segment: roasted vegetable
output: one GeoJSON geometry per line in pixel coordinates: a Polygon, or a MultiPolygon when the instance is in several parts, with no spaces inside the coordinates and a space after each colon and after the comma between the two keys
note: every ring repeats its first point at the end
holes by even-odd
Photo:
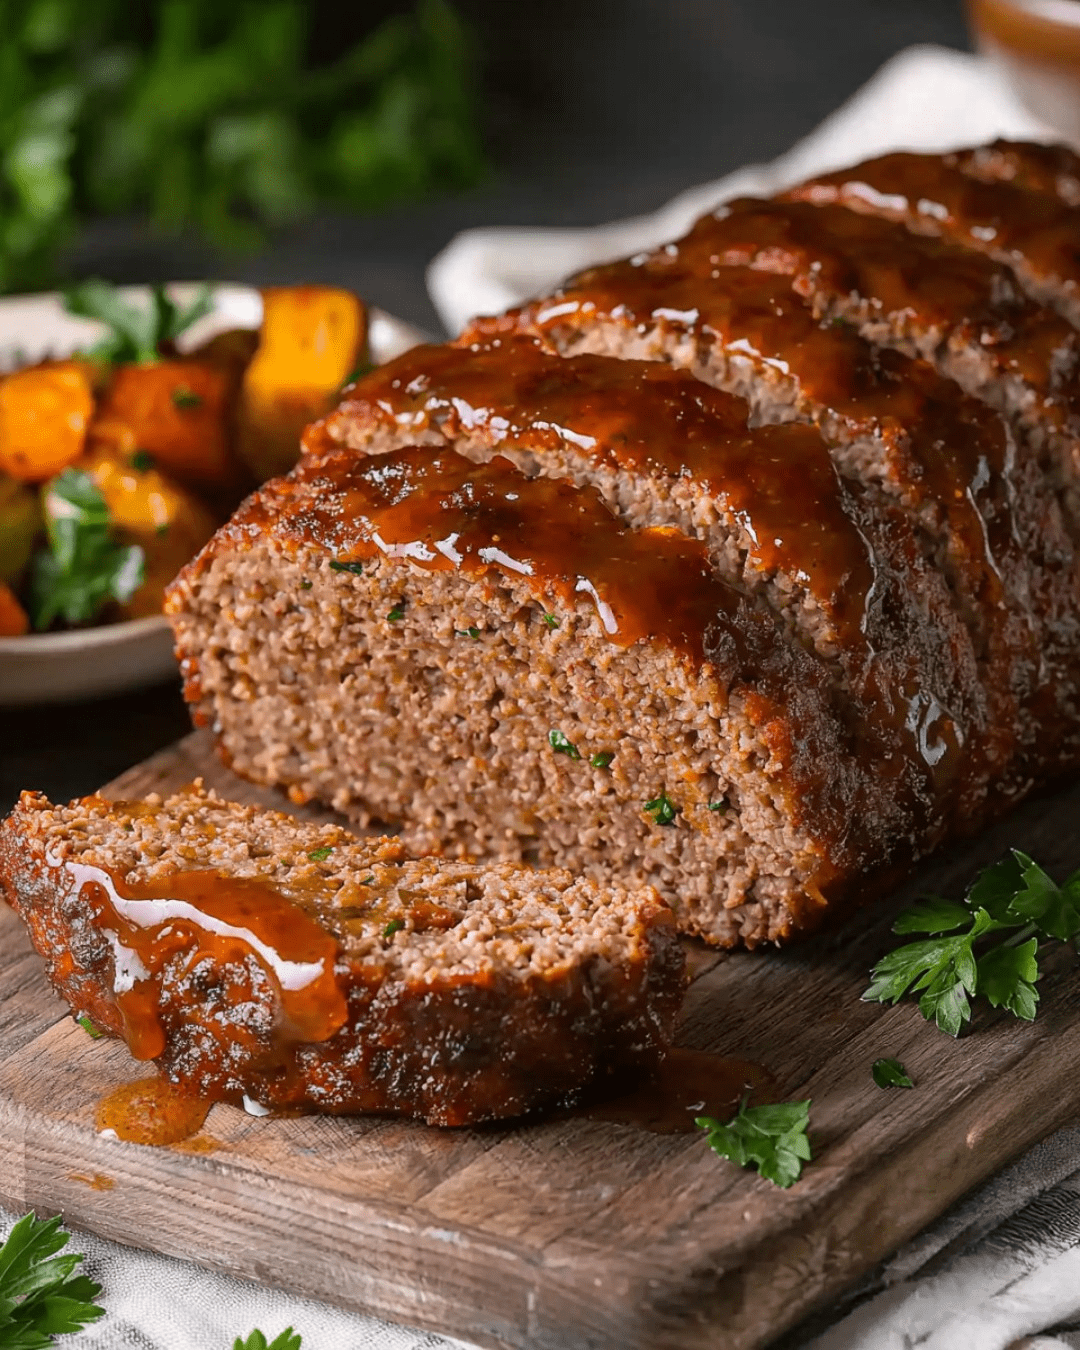
{"type": "Polygon", "coordinates": [[[0,637],[15,637],[25,635],[29,629],[29,617],[10,587],[0,580],[0,637]]]}
{"type": "Polygon", "coordinates": [[[230,447],[230,394],[236,380],[223,368],[195,360],[177,359],[118,366],[101,398],[91,432],[91,441],[107,441],[129,455],[142,450],[178,481],[202,491],[220,495],[238,495],[244,485],[244,474],[230,447]]]}
{"type": "Polygon", "coordinates": [[[244,375],[240,406],[240,453],[259,481],[288,470],[299,457],[299,437],[306,424],[330,410],[342,385],[366,361],[367,325],[365,308],[359,298],[346,290],[312,287],[270,288],[263,292],[264,312],[257,351],[244,375]]]}
{"type": "Polygon", "coordinates": [[[45,363],[10,373],[0,383],[0,470],[16,479],[27,482],[43,482],[60,472],[75,460],[83,450],[87,428],[94,411],[92,369],[86,362],[66,361],[45,363]]]}
{"type": "Polygon", "coordinates": [[[0,582],[14,584],[26,568],[33,550],[35,539],[44,526],[39,497],[36,490],[11,478],[0,475],[0,582]]]}
{"type": "Polygon", "coordinates": [[[71,624],[90,623],[110,602],[126,603],[144,582],[144,561],[141,547],[120,542],[114,537],[105,500],[87,473],[69,468],[49,483],[42,495],[49,547],[36,553],[32,563],[31,606],[34,628],[47,629],[58,617],[71,624]]]}
{"type": "Polygon", "coordinates": [[[127,619],[161,613],[164,589],[183,565],[193,557],[216,529],[216,519],[193,493],[170,481],[143,451],[127,454],[101,442],[93,443],[78,467],[88,475],[106,504],[112,529],[118,539],[140,546],[144,559],[143,583],[120,607],[120,616],[127,619]]]}

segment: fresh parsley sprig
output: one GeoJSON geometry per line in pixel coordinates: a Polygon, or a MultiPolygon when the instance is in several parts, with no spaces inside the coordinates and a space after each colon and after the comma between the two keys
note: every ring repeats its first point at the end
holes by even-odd
{"type": "Polygon", "coordinates": [[[251,1332],[246,1339],[238,1337],[234,1342],[233,1350],[300,1350],[302,1342],[301,1336],[288,1327],[272,1341],[268,1343],[264,1333],[257,1329],[251,1332]]]}
{"type": "Polygon", "coordinates": [[[59,1217],[40,1221],[30,1212],[16,1223],[0,1250],[0,1346],[5,1350],[42,1350],[54,1344],[54,1337],[77,1331],[102,1316],[105,1310],[93,1302],[101,1288],[87,1276],[72,1274],[83,1258],[81,1253],[57,1254],[68,1244],[69,1234],[61,1230],[59,1217]]]}
{"type": "Polygon", "coordinates": [[[745,1097],[735,1118],[723,1123],[712,1117],[697,1117],[694,1124],[707,1132],[707,1144],[714,1152],[742,1167],[755,1166],[762,1177],[785,1189],[791,1186],[801,1175],[803,1163],[812,1159],[808,1130],[810,1099],[797,1102],[748,1107],[745,1097]]]}
{"type": "Polygon", "coordinates": [[[113,538],[107,504],[88,473],[70,468],[51,481],[43,499],[48,547],[34,555],[31,582],[31,608],[35,629],[46,630],[58,617],[71,624],[89,623],[109,601],[127,602],[142,583],[145,575],[145,559],[141,546],[121,544],[113,538]]]}
{"type": "Polygon", "coordinates": [[[971,1018],[971,998],[978,996],[1028,1022],[1037,1014],[1040,946],[1048,941],[1069,941],[1080,935],[1080,870],[1059,885],[1026,854],[1014,849],[1009,856],[981,872],[962,902],[928,896],[899,917],[892,930],[898,934],[928,934],[926,938],[901,946],[877,963],[863,1001],[896,1003],[908,993],[918,994],[921,1013],[954,1038],[971,1018]]]}
{"type": "Polygon", "coordinates": [[[124,300],[115,286],[99,279],[90,279],[64,291],[64,307],[70,314],[102,321],[110,331],[87,354],[108,362],[153,362],[160,359],[162,350],[213,308],[212,288],[205,284],[197,290],[190,304],[179,306],[168,295],[163,285],[152,286],[149,307],[137,307],[124,300]]]}

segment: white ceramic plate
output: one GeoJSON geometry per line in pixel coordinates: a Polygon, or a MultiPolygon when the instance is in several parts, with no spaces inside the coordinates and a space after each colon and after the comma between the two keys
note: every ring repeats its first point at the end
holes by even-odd
{"type": "MultiPolygon", "coordinates": [[[[170,629],[163,615],[87,629],[0,639],[0,705],[70,701],[121,692],[167,678],[175,671],[170,629]]],[[[53,355],[64,356],[93,344],[103,335],[100,323],[67,315],[57,293],[0,298],[0,370],[53,355]]],[[[236,327],[258,328],[263,307],[259,291],[246,286],[222,284],[214,286],[214,310],[186,333],[179,344],[183,347],[197,346],[217,332],[236,327]]],[[[428,338],[425,334],[376,308],[370,312],[370,345],[373,362],[380,364],[428,338]]],[[[193,282],[170,285],[170,294],[181,303],[190,299],[198,288],[193,282]]],[[[125,287],[119,293],[136,304],[147,303],[147,287],[125,287]]]]}

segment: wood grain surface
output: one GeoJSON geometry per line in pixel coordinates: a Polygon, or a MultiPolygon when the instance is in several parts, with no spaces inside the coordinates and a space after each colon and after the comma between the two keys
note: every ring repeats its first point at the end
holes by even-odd
{"type": "MultiPolygon", "coordinates": [[[[774,1074],[784,1098],[810,1098],[814,1162],[786,1193],[715,1157],[700,1136],[655,1136],[624,1125],[573,1117],[451,1132],[379,1118],[252,1118],[230,1106],[216,1105],[196,1142],[150,1149],[97,1136],[95,1105],[112,1088],[143,1074],[120,1044],[87,1038],[51,991],[14,915],[0,912],[0,1196],[8,1206],[64,1213],[69,1223],[115,1239],[489,1346],[552,1350],[739,1350],[764,1344],[853,1281],[1010,1158],[1080,1112],[1080,977],[1068,957],[1050,961],[1040,985],[1042,1008],[1034,1025],[980,1011],[969,1034],[954,1042],[923,1021],[913,1005],[889,1009],[859,1002],[871,964],[890,946],[889,925],[897,907],[926,888],[958,894],[974,871],[1013,845],[1028,849],[1056,876],[1080,864],[1080,786],[1031,803],[993,830],[925,867],[902,890],[831,933],[783,951],[719,956],[698,946],[679,1044],[759,1061],[774,1074]],[[871,1082],[870,1064],[882,1055],[900,1057],[918,1084],[913,1091],[881,1090],[871,1082]]],[[[105,790],[114,797],[170,790],[199,775],[231,797],[283,807],[282,799],[240,782],[213,759],[206,736],[198,732],[122,776],[105,790]]]]}

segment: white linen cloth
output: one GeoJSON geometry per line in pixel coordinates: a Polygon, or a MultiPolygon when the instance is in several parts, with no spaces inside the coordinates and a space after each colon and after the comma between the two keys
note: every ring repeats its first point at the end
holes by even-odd
{"type": "MultiPolygon", "coordinates": [[[[784,1346],[823,1350],[1080,1350],[1080,1128],[1056,1133],[896,1254],[825,1318],[784,1346]]],[[[808,175],[894,148],[943,149],[1004,136],[1044,138],[1049,134],[1022,109],[990,68],[975,57],[925,46],[902,52],[811,135],[771,165],[747,167],[715,183],[691,189],[651,216],[581,230],[475,229],[458,236],[430,265],[429,288],[447,328],[455,332],[474,313],[494,312],[551,286],[575,268],[677,237],[708,207],[739,193],[772,191],[808,175]]],[[[87,1253],[86,1270],[103,1285],[106,1318],[60,1344],[83,1350],[231,1350],[234,1339],[259,1326],[271,1339],[289,1324],[303,1337],[303,1350],[460,1350],[461,1342],[392,1325],[84,1235],[75,1235],[72,1246],[87,1253]]],[[[15,1216],[0,1213],[0,1232],[7,1233],[15,1216]]]]}

